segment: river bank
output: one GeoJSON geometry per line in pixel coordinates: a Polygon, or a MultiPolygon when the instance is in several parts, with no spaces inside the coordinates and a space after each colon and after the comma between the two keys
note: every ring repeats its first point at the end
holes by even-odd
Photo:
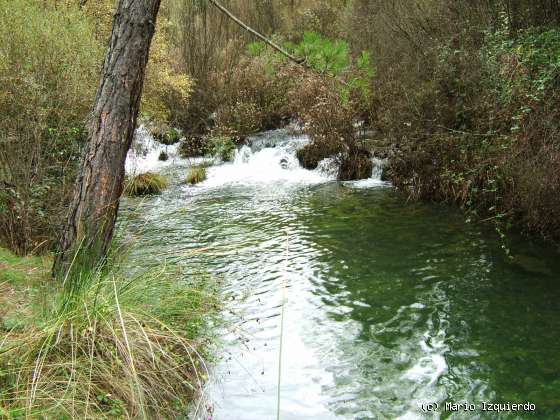
{"type": "Polygon", "coordinates": [[[82,275],[80,287],[69,288],[53,282],[50,276],[51,257],[18,257],[0,247],[0,417],[9,419],[22,418],[154,418],[162,416],[169,418],[182,417],[188,410],[197,411],[196,404],[208,374],[207,366],[212,338],[211,324],[218,309],[216,290],[212,284],[197,277],[177,282],[177,268],[167,264],[132,275],[122,272],[114,260],[102,271],[82,275]]]}

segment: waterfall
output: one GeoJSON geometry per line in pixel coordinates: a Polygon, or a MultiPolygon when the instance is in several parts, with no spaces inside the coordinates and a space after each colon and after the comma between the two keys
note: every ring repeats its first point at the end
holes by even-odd
{"type": "MultiPolygon", "coordinates": [[[[232,162],[218,164],[209,158],[197,158],[183,159],[178,156],[178,144],[167,146],[156,141],[146,128],[142,124],[135,132],[132,147],[128,153],[125,166],[127,174],[141,173],[149,171],[158,171],[170,165],[188,166],[203,163],[208,164],[215,163],[207,168],[207,180],[200,184],[199,187],[215,187],[228,184],[262,184],[279,182],[297,184],[317,184],[336,180],[338,169],[337,159],[333,158],[323,159],[315,170],[308,170],[301,167],[296,156],[297,150],[309,143],[309,138],[304,135],[291,135],[287,129],[281,129],[264,132],[249,137],[246,144],[236,150],[232,162]],[[159,161],[161,151],[167,152],[168,161],[159,161]]],[[[386,161],[376,158],[372,158],[373,170],[370,178],[357,181],[347,181],[343,183],[349,187],[364,188],[374,186],[385,185],[381,178],[386,161]]]]}
{"type": "Polygon", "coordinates": [[[144,125],[140,125],[135,131],[133,141],[130,149],[128,152],[125,164],[125,170],[127,174],[143,173],[150,171],[158,171],[164,167],[176,162],[178,155],[178,147],[179,143],[167,146],[155,140],[148,130],[144,125]],[[159,157],[163,150],[168,156],[168,161],[160,161],[159,157]]]}

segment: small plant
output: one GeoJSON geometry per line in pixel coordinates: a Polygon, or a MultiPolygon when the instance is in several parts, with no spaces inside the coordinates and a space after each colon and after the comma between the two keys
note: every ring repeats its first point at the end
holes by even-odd
{"type": "Polygon", "coordinates": [[[127,180],[124,190],[124,193],[129,196],[140,196],[145,195],[158,194],[168,187],[169,184],[166,178],[162,175],[150,172],[145,172],[147,173],[137,175],[127,180]]]}
{"type": "Polygon", "coordinates": [[[151,131],[153,136],[155,140],[165,145],[172,145],[180,141],[180,133],[177,129],[173,128],[169,128],[165,126],[152,127],[151,131]]]}
{"type": "Polygon", "coordinates": [[[179,155],[183,158],[197,157],[202,156],[206,153],[206,147],[203,136],[191,136],[182,140],[179,146],[178,151],[179,155]]]}
{"type": "Polygon", "coordinates": [[[159,161],[167,161],[169,157],[166,151],[162,150],[159,155],[158,158],[159,161]]]}
{"type": "Polygon", "coordinates": [[[188,175],[187,173],[186,183],[194,185],[195,184],[202,182],[206,179],[206,169],[204,166],[200,165],[195,165],[197,166],[192,166],[189,170],[188,175]]]}
{"type": "Polygon", "coordinates": [[[220,135],[218,136],[214,136],[209,138],[209,144],[208,146],[209,152],[212,156],[220,158],[223,161],[230,161],[233,159],[236,148],[236,146],[232,138],[227,136],[220,135]]]}

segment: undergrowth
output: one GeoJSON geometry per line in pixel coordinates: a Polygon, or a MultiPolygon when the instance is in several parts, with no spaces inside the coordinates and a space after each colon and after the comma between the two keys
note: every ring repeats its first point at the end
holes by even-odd
{"type": "MultiPolygon", "coordinates": [[[[56,284],[45,276],[29,277],[26,282],[2,281],[12,289],[11,295],[26,294],[21,303],[20,327],[4,327],[0,332],[0,418],[182,418],[200,391],[207,375],[204,353],[209,340],[208,323],[216,306],[214,291],[205,279],[177,280],[177,273],[172,267],[166,266],[136,275],[127,275],[113,265],[105,269],[84,274],[70,283],[56,284]]],[[[0,254],[0,264],[13,266],[5,254],[0,254]]],[[[0,301],[10,301],[11,294],[1,293],[0,301]]]]}

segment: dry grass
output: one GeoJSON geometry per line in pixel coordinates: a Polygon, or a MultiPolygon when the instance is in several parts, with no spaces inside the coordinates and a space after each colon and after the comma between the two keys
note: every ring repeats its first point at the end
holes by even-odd
{"type": "Polygon", "coordinates": [[[150,172],[147,172],[142,174],[136,175],[128,179],[125,184],[124,191],[125,194],[131,196],[137,196],[158,194],[168,187],[169,183],[165,177],[159,174],[150,172]]]}
{"type": "Polygon", "coordinates": [[[190,168],[186,178],[186,183],[192,184],[196,184],[202,182],[206,179],[206,169],[204,166],[198,165],[197,166],[193,166],[190,168]]]}
{"type": "Polygon", "coordinates": [[[189,284],[178,282],[168,267],[133,278],[127,278],[115,272],[104,273],[96,272],[86,276],[72,289],[51,284],[43,293],[50,298],[41,303],[34,299],[26,303],[31,307],[23,321],[25,328],[4,329],[0,334],[0,417],[77,418],[175,418],[184,416],[189,405],[201,391],[207,372],[203,357],[199,351],[207,341],[204,328],[208,314],[217,306],[203,282],[189,284]]]}

